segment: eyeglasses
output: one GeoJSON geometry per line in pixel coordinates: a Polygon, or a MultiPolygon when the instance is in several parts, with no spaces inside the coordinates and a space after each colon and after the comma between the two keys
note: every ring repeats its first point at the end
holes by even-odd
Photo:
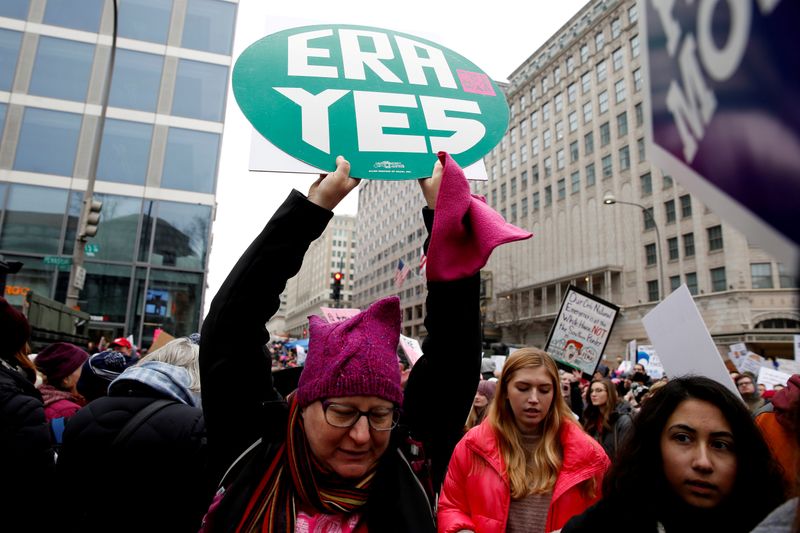
{"type": "Polygon", "coordinates": [[[366,416],[370,428],[376,431],[390,431],[396,427],[399,419],[399,408],[377,408],[366,411],[361,411],[350,406],[323,400],[322,405],[326,422],[333,427],[345,429],[353,427],[359,420],[362,416],[366,416]]]}

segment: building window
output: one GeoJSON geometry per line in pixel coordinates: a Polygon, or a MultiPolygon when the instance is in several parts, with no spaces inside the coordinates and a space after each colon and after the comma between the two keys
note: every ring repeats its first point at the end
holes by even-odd
{"type": "Polygon", "coordinates": [[[766,289],[773,288],[771,265],[770,263],[753,263],[751,266],[751,280],[753,289],[766,289]]]}
{"type": "Polygon", "coordinates": [[[607,66],[605,60],[596,63],[596,68],[597,82],[600,83],[606,80],[607,76],[607,66]]]}
{"type": "Polygon", "coordinates": [[[725,291],[727,288],[726,276],[725,267],[718,267],[710,270],[711,282],[711,288],[712,292],[716,292],[725,291]]]}
{"type": "Polygon", "coordinates": [[[510,206],[511,219],[511,223],[515,223],[517,219],[517,205],[518,204],[514,203],[510,206]]]}
{"type": "Polygon", "coordinates": [[[568,114],[569,130],[569,132],[572,133],[576,132],[578,128],[578,123],[577,114],[574,110],[568,114]]]}
{"type": "Polygon", "coordinates": [[[601,124],[599,129],[600,131],[601,143],[601,147],[607,146],[610,142],[610,127],[608,122],[604,122],[606,123],[601,124]]]}
{"type": "Polygon", "coordinates": [[[592,102],[588,101],[583,104],[583,113],[584,123],[587,124],[592,120],[593,112],[592,102]]]}
{"type": "Polygon", "coordinates": [[[575,67],[575,61],[573,56],[569,56],[566,60],[566,64],[567,74],[571,74],[574,71],[575,67]]]}
{"type": "Polygon", "coordinates": [[[94,46],[90,44],[69,40],[40,36],[28,92],[33,95],[64,99],[83,102],[86,98],[94,53],[94,46]]]}
{"type": "Polygon", "coordinates": [[[669,189],[673,187],[673,181],[670,175],[663,175],[662,180],[663,185],[663,189],[669,189]]]}
{"type": "Polygon", "coordinates": [[[532,131],[538,127],[538,113],[539,112],[535,111],[530,114],[530,123],[531,129],[532,131]]]}
{"type": "Polygon", "coordinates": [[[524,110],[526,106],[526,95],[524,94],[523,93],[520,97],[520,111],[524,110]]]}
{"type": "Polygon", "coordinates": [[[520,187],[522,191],[526,191],[528,184],[528,172],[526,171],[522,171],[520,178],[520,187]]]}
{"type": "Polygon", "coordinates": [[[670,284],[670,292],[673,292],[680,287],[681,282],[680,281],[680,276],[678,275],[676,276],[672,276],[669,278],[670,284]]]}
{"type": "Polygon", "coordinates": [[[637,22],[638,18],[638,14],[637,5],[633,4],[628,10],[628,16],[630,24],[633,24],[637,22]]]}
{"type": "Polygon", "coordinates": [[[155,112],[157,104],[162,74],[164,56],[123,49],[117,49],[112,80],[112,85],[109,100],[111,106],[150,112],[155,112]]]}
{"type": "Polygon", "coordinates": [[[153,125],[113,119],[106,119],[97,170],[97,178],[101,180],[138,185],[144,185],[147,172],[153,129],[153,125]]]}
{"type": "Polygon", "coordinates": [[[613,69],[615,72],[619,70],[623,67],[623,52],[621,47],[613,51],[612,56],[613,69]]]}
{"type": "Polygon", "coordinates": [[[595,39],[596,49],[599,53],[603,47],[605,43],[604,38],[604,33],[601,31],[595,35],[595,39]]]}
{"type": "Polygon", "coordinates": [[[515,127],[511,127],[509,131],[510,143],[513,146],[516,142],[516,129],[515,127]]]}
{"type": "Polygon", "coordinates": [[[563,121],[557,121],[555,125],[556,137],[557,141],[563,139],[564,135],[563,130],[563,121]]]}
{"type": "Polygon", "coordinates": [[[611,25],[612,40],[613,39],[615,39],[620,36],[621,32],[621,20],[618,16],[617,18],[613,19],[611,25]]]}
{"type": "Polygon", "coordinates": [[[516,177],[512,177],[510,183],[510,193],[512,197],[515,197],[517,193],[517,182],[516,177]]]}
{"type": "Polygon", "coordinates": [[[543,95],[548,91],[549,87],[549,78],[545,75],[542,80],[542,89],[543,95]]]}
{"type": "Polygon", "coordinates": [[[584,63],[588,60],[589,54],[588,44],[583,44],[580,48],[580,52],[581,62],[584,63]]]}
{"type": "Polygon", "coordinates": [[[158,220],[156,224],[155,237],[153,245],[153,252],[150,258],[151,264],[196,269],[204,269],[208,240],[208,231],[211,220],[211,206],[205,206],[174,202],[158,201],[158,220]]]}
{"type": "Polygon", "coordinates": [[[539,138],[537,137],[533,137],[531,143],[532,156],[537,156],[539,153],[539,138]]]}
{"type": "Polygon", "coordinates": [[[510,167],[512,170],[517,168],[517,153],[515,152],[511,152],[510,155],[510,167]]]}
{"type": "Polygon", "coordinates": [[[688,233],[683,235],[684,253],[684,257],[693,257],[695,253],[695,250],[693,233],[688,233]]]}
{"type": "Polygon", "coordinates": [[[589,92],[591,84],[591,73],[588,71],[581,76],[582,94],[584,95],[589,92]]]}
{"type": "Polygon", "coordinates": [[[170,128],[168,133],[163,172],[161,182],[161,187],[207,193],[213,193],[215,189],[214,184],[216,173],[220,138],[219,134],[176,128],[170,128]]]}
{"type": "Polygon", "coordinates": [[[550,104],[549,102],[545,102],[542,107],[542,115],[543,121],[548,121],[550,118],[550,104]]]}
{"type": "Polygon", "coordinates": [[[545,206],[550,206],[552,203],[552,187],[548,185],[548,186],[545,187],[545,206]]]}
{"type": "Polygon", "coordinates": [[[104,0],[85,0],[81,2],[79,9],[76,9],[74,0],[48,0],[43,21],[45,24],[66,27],[79,30],[96,33],[98,32],[100,20],[104,3],[104,0]]]}
{"type": "Polygon", "coordinates": [[[646,159],[646,151],[644,138],[637,139],[637,143],[638,161],[643,163],[646,159]]]}
{"type": "Polygon", "coordinates": [[[675,200],[669,200],[664,203],[665,211],[666,223],[669,224],[674,223],[676,219],[676,215],[675,200]]]}
{"type": "Polygon", "coordinates": [[[539,209],[540,205],[540,193],[538,192],[534,192],[532,196],[532,209],[535,211],[539,209]]]}
{"type": "Polygon", "coordinates": [[[26,107],[23,114],[21,129],[13,168],[18,170],[65,176],[72,176],[82,118],[79,114],[26,107]],[[47,153],[47,158],[41,155],[47,153]]]}
{"type": "Polygon", "coordinates": [[[521,218],[526,219],[528,215],[528,199],[529,198],[525,197],[521,199],[521,218]]]}
{"type": "Polygon", "coordinates": [[[576,83],[572,83],[567,87],[568,97],[568,103],[573,103],[576,101],[577,95],[577,87],[576,83]]]}
{"type": "Polygon", "coordinates": [[[24,20],[27,19],[29,11],[29,0],[12,0],[10,1],[6,0],[0,3],[0,16],[5,17],[24,20]]]}
{"type": "Polygon", "coordinates": [[[589,131],[584,137],[585,153],[587,156],[592,154],[594,149],[593,132],[589,131]]]}
{"type": "Polygon", "coordinates": [[[641,69],[637,69],[633,71],[634,85],[634,92],[640,92],[643,87],[643,81],[642,76],[641,69]]]}
{"type": "Polygon", "coordinates": [[[119,23],[118,33],[120,37],[166,44],[169,30],[172,2],[165,2],[161,0],[121,0],[119,4],[119,13],[118,17],[119,23]]]}
{"type": "Polygon", "coordinates": [[[559,199],[560,200],[565,198],[566,194],[566,187],[565,180],[566,179],[562,178],[557,181],[558,200],[559,199]]]}
{"type": "Polygon", "coordinates": [[[719,225],[708,228],[707,229],[709,251],[719,250],[723,249],[723,240],[722,229],[720,225],[719,225]]]}
{"type": "Polygon", "coordinates": [[[555,84],[559,84],[561,80],[561,70],[560,66],[556,66],[553,71],[554,81],[555,84]]]}
{"type": "Polygon", "coordinates": [[[653,243],[645,245],[645,249],[646,265],[648,266],[657,265],[657,259],[656,244],[653,243]]]}
{"type": "Polygon", "coordinates": [[[655,227],[655,222],[654,218],[653,207],[650,207],[643,210],[643,215],[644,229],[647,230],[651,229],[655,227]]]}
{"type": "Polygon", "coordinates": [[[491,202],[493,207],[497,208],[498,204],[497,199],[497,189],[493,189],[491,192],[491,202]]]}
{"type": "Polygon", "coordinates": [[[627,113],[622,111],[617,117],[618,137],[622,137],[627,135],[628,131],[627,113]]]}
{"type": "Polygon", "coordinates": [[[578,192],[580,188],[580,175],[579,171],[574,171],[571,175],[571,191],[573,194],[578,192]]]}
{"type": "Polygon", "coordinates": [[[532,180],[534,184],[538,183],[539,181],[539,173],[538,164],[534,164],[531,169],[532,180]]]}
{"type": "Polygon", "coordinates": [[[697,277],[696,273],[692,272],[685,274],[685,281],[690,294],[697,295],[698,293],[697,277]]]}
{"type": "Polygon", "coordinates": [[[636,123],[637,127],[641,127],[643,124],[643,111],[642,104],[638,102],[635,106],[636,123]]]}
{"type": "Polygon", "coordinates": [[[551,157],[546,157],[543,162],[544,166],[544,171],[545,177],[550,177],[552,174],[552,164],[551,157]]]}
{"type": "Polygon", "coordinates": [[[593,186],[596,182],[595,171],[595,167],[594,163],[590,163],[590,164],[586,166],[586,177],[587,187],[593,186]]]}
{"type": "Polygon", "coordinates": [[[780,288],[797,288],[797,278],[796,278],[790,274],[782,263],[778,263],[779,277],[780,288]]]}
{"type": "Polygon", "coordinates": [[[556,113],[561,113],[563,110],[563,93],[560,92],[555,95],[554,100],[554,109],[556,113]]]}
{"type": "Polygon", "coordinates": [[[500,199],[501,203],[505,203],[507,200],[507,187],[506,183],[502,183],[500,187],[500,199]]]}
{"type": "Polygon", "coordinates": [[[219,122],[223,119],[226,86],[228,70],[225,66],[180,59],[178,65],[172,109],[172,114],[186,117],[219,122]]]}
{"type": "MultiPolygon", "coordinates": [[[[49,187],[11,184],[8,189],[8,196],[0,242],[0,248],[22,252],[49,254],[58,254],[59,244],[64,217],[67,207],[68,191],[49,187]]],[[[49,286],[45,294],[49,293],[49,286]]]]}
{"type": "Polygon", "coordinates": [[[552,140],[552,134],[550,129],[549,128],[544,130],[543,135],[543,147],[546,149],[550,148],[552,140]]]}
{"type": "Polygon", "coordinates": [[[602,161],[603,177],[604,179],[612,177],[613,172],[613,168],[611,155],[607,155],[602,158],[601,163],[602,161]]]}
{"type": "Polygon", "coordinates": [[[624,79],[619,79],[615,84],[615,102],[618,104],[624,101],[626,96],[625,81],[624,79]]]}
{"type": "Polygon", "coordinates": [[[10,91],[13,81],[18,57],[22,34],[21,32],[4,29],[0,29],[0,90],[5,91],[10,91]]]}
{"type": "Polygon", "coordinates": [[[578,141],[573,141],[570,145],[570,157],[571,163],[573,163],[577,161],[579,157],[579,154],[578,141]]]}
{"type": "Polygon", "coordinates": [[[687,195],[683,195],[679,198],[681,206],[682,218],[690,217],[692,214],[692,210],[691,199],[690,195],[686,194],[687,195]]]}
{"type": "Polygon", "coordinates": [[[565,166],[565,160],[564,151],[565,150],[561,149],[556,152],[557,164],[557,169],[559,170],[563,170],[565,166]]]}
{"type": "Polygon", "coordinates": [[[630,160],[629,147],[630,146],[626,145],[619,149],[619,154],[620,168],[621,172],[630,168],[630,160]]]}
{"type": "Polygon", "coordinates": [[[653,302],[659,300],[659,296],[658,281],[656,280],[652,280],[647,282],[648,296],[648,301],[653,302]]]}
{"type": "Polygon", "coordinates": [[[641,196],[648,196],[652,194],[652,182],[651,173],[644,173],[640,178],[641,196]]]}
{"type": "Polygon", "coordinates": [[[530,94],[532,103],[536,101],[537,97],[537,88],[535,84],[531,86],[530,94]]]}
{"type": "Polygon", "coordinates": [[[182,46],[188,48],[226,55],[230,54],[232,45],[233,30],[235,25],[236,5],[232,3],[215,0],[192,0],[187,5],[185,22],[183,27],[182,46]]]}
{"type": "MultiPolygon", "coordinates": [[[[0,132],[2,132],[4,127],[4,123],[7,109],[7,104],[0,103],[0,132]]],[[[0,188],[0,205],[2,205],[2,191],[0,188]]]]}
{"type": "Polygon", "coordinates": [[[527,144],[522,144],[520,147],[520,159],[523,164],[527,162],[528,158],[528,149],[527,144]]]}
{"type": "Polygon", "coordinates": [[[599,114],[603,114],[608,111],[609,106],[608,103],[608,95],[607,91],[601,91],[598,96],[599,110],[599,114]]]}
{"type": "Polygon", "coordinates": [[[669,260],[677,260],[679,257],[679,250],[678,239],[679,238],[676,237],[667,239],[669,260]]]}
{"type": "Polygon", "coordinates": [[[527,123],[526,119],[522,118],[519,124],[520,134],[521,138],[526,136],[527,134],[527,123]]]}
{"type": "Polygon", "coordinates": [[[630,39],[631,53],[631,57],[634,58],[638,57],[639,53],[639,37],[640,36],[636,35],[630,39]]]}

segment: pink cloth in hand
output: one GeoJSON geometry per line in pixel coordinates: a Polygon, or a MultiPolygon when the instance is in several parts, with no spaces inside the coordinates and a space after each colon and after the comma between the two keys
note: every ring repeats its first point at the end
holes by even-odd
{"type": "Polygon", "coordinates": [[[443,166],[443,175],[436,203],[434,220],[427,257],[427,278],[431,281],[450,281],[471,276],[478,272],[487,262],[494,248],[503,244],[532,237],[531,233],[506,222],[503,217],[489,206],[484,197],[470,194],[469,186],[463,171],[447,152],[439,152],[438,156],[443,166]]]}

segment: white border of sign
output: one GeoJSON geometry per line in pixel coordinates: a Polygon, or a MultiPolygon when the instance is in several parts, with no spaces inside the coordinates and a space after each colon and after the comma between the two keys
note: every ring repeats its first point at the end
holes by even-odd
{"type": "Polygon", "coordinates": [[[755,242],[782,262],[788,273],[796,275],[800,258],[800,247],[773,228],[746,207],[719,189],[680,160],[654,143],[653,136],[652,110],[650,96],[653,90],[650,84],[649,43],[647,28],[647,0],[638,0],[637,5],[639,16],[639,29],[640,43],[644,45],[640,58],[643,73],[645,96],[642,101],[644,105],[646,149],[649,161],[675,178],[692,194],[696,196],[724,220],[746,235],[751,242],[755,242]]]}

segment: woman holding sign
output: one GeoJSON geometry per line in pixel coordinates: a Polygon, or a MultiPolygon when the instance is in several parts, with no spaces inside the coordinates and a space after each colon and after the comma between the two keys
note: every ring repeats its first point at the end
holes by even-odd
{"type": "Polygon", "coordinates": [[[708,378],[692,376],[670,380],[648,399],[635,419],[632,431],[604,483],[604,499],[580,516],[573,519],[563,528],[562,533],[604,531],[612,524],[615,532],[644,533],[702,531],[749,532],[765,515],[784,500],[782,480],[777,466],[743,402],[724,386],[708,378]]]}
{"type": "Polygon", "coordinates": [[[547,532],[559,529],[572,517],[579,514],[599,499],[602,478],[610,462],[601,446],[580,428],[562,396],[557,366],[548,354],[536,348],[524,348],[514,352],[506,361],[487,420],[468,432],[453,453],[439,502],[438,527],[440,533],[452,533],[466,531],[478,533],[533,532],[547,532]]]}
{"type": "Polygon", "coordinates": [[[432,178],[419,180],[428,206],[422,212],[431,235],[426,243],[428,290],[424,354],[415,364],[403,393],[396,353],[400,331],[401,311],[397,297],[382,298],[354,317],[333,324],[311,316],[309,347],[297,390],[284,398],[275,391],[264,347],[269,337],[264,325],[277,308],[286,281],[298,272],[307,247],[324,231],[334,208],[359,182],[349,176],[349,163],[339,156],[336,171],[320,178],[305,196],[294,190],[234,268],[213,301],[203,326],[200,362],[204,410],[213,469],[223,478],[204,522],[203,531],[272,532],[319,531],[403,533],[435,531],[431,489],[438,490],[453,448],[459,439],[476,388],[480,362],[479,271],[496,245],[528,235],[505,223],[498,214],[474,208],[463,172],[447,154],[441,153],[432,178]]]}

